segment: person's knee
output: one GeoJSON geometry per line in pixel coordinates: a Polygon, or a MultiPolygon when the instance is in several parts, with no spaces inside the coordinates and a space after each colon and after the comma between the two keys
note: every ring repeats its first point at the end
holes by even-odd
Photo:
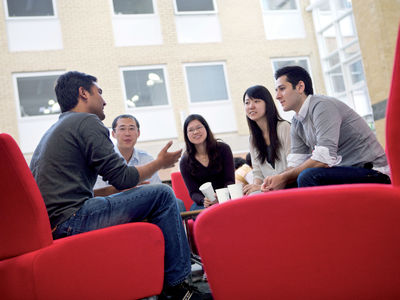
{"type": "Polygon", "coordinates": [[[157,189],[157,192],[159,196],[158,198],[161,198],[165,200],[163,201],[170,203],[174,205],[178,205],[176,203],[176,198],[174,193],[171,187],[165,184],[156,184],[151,186],[157,189]]]}
{"type": "Polygon", "coordinates": [[[297,182],[298,187],[306,187],[319,185],[317,181],[317,176],[319,169],[320,168],[309,168],[304,170],[298,175],[297,182]]]}

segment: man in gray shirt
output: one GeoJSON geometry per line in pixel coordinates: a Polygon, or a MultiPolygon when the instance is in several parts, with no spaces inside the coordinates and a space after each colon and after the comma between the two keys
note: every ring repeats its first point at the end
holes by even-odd
{"type": "Polygon", "coordinates": [[[294,110],[296,114],[292,119],[291,132],[291,152],[288,156],[288,169],[280,174],[266,177],[262,186],[262,191],[278,190],[286,187],[297,181],[297,187],[303,187],[325,185],[353,183],[390,183],[390,172],[385,153],[372,131],[364,120],[353,110],[340,100],[320,95],[313,95],[312,81],[310,76],[306,70],[298,66],[289,66],[277,70],[275,74],[276,84],[276,97],[280,102],[284,111],[294,110]]]}
{"type": "Polygon", "coordinates": [[[114,151],[114,146],[109,137],[109,131],[101,121],[105,118],[104,111],[105,102],[102,96],[102,91],[93,76],[78,72],[67,72],[59,77],[55,88],[56,96],[62,112],[58,120],[43,136],[33,155],[30,167],[45,202],[49,216],[54,238],[59,238],[110,226],[147,219],[148,221],[157,225],[163,232],[165,244],[165,286],[160,299],[188,299],[197,292],[184,281],[191,274],[190,252],[173,191],[168,185],[146,185],[135,187],[140,182],[148,178],[159,169],[170,167],[177,162],[181,154],[181,150],[174,152],[167,152],[173,142],[170,142],[161,150],[156,159],[140,167],[128,166],[122,157],[114,151]],[[126,191],[108,196],[94,197],[93,187],[99,174],[117,189],[126,191]]]}

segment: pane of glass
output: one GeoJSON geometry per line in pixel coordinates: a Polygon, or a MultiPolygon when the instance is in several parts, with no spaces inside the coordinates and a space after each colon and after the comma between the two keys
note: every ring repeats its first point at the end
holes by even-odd
{"type": "Polygon", "coordinates": [[[326,58],[327,67],[329,68],[334,66],[338,64],[340,61],[339,53],[334,53],[336,54],[329,56],[331,57],[326,58]]]}
{"type": "Polygon", "coordinates": [[[339,26],[342,40],[342,45],[345,45],[356,39],[356,32],[354,24],[352,15],[348,15],[339,22],[339,26]]]}
{"type": "Polygon", "coordinates": [[[344,82],[343,73],[341,67],[337,67],[339,68],[336,68],[329,73],[329,75],[334,93],[339,93],[345,91],[345,86],[344,82]]]}
{"type": "Polygon", "coordinates": [[[18,94],[20,105],[21,117],[33,116],[42,115],[53,114],[57,114],[60,112],[60,108],[56,100],[56,96],[54,90],[55,83],[59,75],[48,75],[50,76],[30,77],[21,77],[17,78],[17,82],[18,94]]]}
{"type": "Polygon", "coordinates": [[[146,70],[131,70],[123,71],[123,74],[127,98],[126,103],[128,107],[141,107],[150,106],[165,105],[169,104],[166,88],[163,69],[148,69],[146,70]]]}
{"type": "Polygon", "coordinates": [[[362,63],[361,60],[358,61],[350,65],[349,68],[351,76],[352,82],[354,84],[361,81],[365,80],[362,63]]]}
{"type": "Polygon", "coordinates": [[[214,11],[214,5],[213,0],[176,0],[177,11],[180,12],[205,11],[214,11]]]}
{"type": "Polygon", "coordinates": [[[334,51],[338,48],[335,30],[333,26],[331,26],[326,29],[326,30],[322,32],[323,42],[324,40],[324,45],[326,50],[326,54],[328,54],[334,51]]]}
{"type": "Polygon", "coordinates": [[[294,0],[263,0],[263,6],[264,10],[293,10],[297,9],[296,1],[294,0]]]}
{"type": "Polygon", "coordinates": [[[351,9],[352,7],[352,5],[351,0],[335,0],[336,4],[335,2],[336,7],[338,10],[342,10],[351,9]]]}
{"type": "Polygon", "coordinates": [[[54,13],[52,0],[7,0],[8,12],[9,17],[18,17],[39,16],[54,16],[54,13]]]}
{"type": "Polygon", "coordinates": [[[362,88],[352,91],[352,96],[353,98],[355,111],[361,116],[368,116],[368,115],[372,114],[372,109],[370,103],[370,102],[366,88],[362,87],[362,88]]]}
{"type": "Polygon", "coordinates": [[[114,12],[116,14],[150,14],[154,13],[153,4],[152,0],[113,0],[114,12]]]}
{"type": "Polygon", "coordinates": [[[228,96],[223,67],[222,65],[210,65],[208,66],[190,66],[186,67],[186,71],[189,88],[190,98],[191,102],[217,101],[220,100],[228,100],[228,96]]]}
{"type": "Polygon", "coordinates": [[[360,52],[359,44],[356,42],[345,48],[344,48],[343,52],[344,52],[346,58],[348,58],[356,54],[359,54],[360,52]]]}
{"type": "Polygon", "coordinates": [[[310,71],[308,67],[308,64],[306,59],[296,59],[298,60],[293,59],[291,60],[278,60],[273,62],[274,69],[274,73],[277,70],[286,66],[294,66],[292,65],[300,66],[307,70],[310,74],[310,71]]]}

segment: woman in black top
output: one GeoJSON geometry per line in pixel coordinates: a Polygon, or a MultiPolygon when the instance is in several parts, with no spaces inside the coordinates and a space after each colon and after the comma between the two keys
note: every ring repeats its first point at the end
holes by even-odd
{"type": "Polygon", "coordinates": [[[186,150],[180,161],[180,170],[192,200],[195,201],[190,210],[202,209],[218,202],[218,200],[212,201],[204,196],[198,188],[205,182],[211,182],[214,190],[221,188],[227,187],[228,184],[235,184],[233,156],[230,147],[226,144],[215,139],[205,119],[201,115],[193,114],[187,117],[185,121],[183,130],[186,147],[186,150]]]}

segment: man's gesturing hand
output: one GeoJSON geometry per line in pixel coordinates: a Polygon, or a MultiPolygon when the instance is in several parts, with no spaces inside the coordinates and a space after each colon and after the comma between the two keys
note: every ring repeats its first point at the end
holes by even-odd
{"type": "Polygon", "coordinates": [[[159,153],[157,156],[157,160],[159,160],[161,164],[161,168],[163,169],[173,167],[174,165],[179,159],[181,155],[182,151],[182,149],[179,150],[174,152],[168,152],[168,150],[171,146],[173,141],[169,141],[163,148],[159,153]]]}

